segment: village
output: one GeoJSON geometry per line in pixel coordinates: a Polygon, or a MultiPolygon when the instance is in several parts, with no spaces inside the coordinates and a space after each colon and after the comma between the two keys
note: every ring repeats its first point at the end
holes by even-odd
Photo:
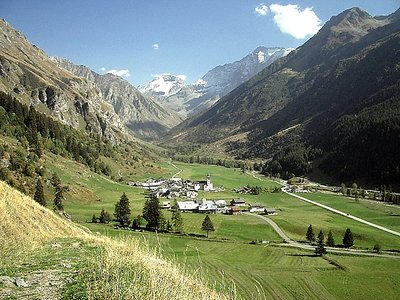
{"type": "MultiPolygon", "coordinates": [[[[231,215],[240,214],[244,212],[256,213],[260,213],[268,215],[276,215],[276,209],[272,208],[267,208],[259,203],[246,203],[245,199],[241,198],[225,199],[218,199],[208,200],[203,198],[198,200],[199,191],[213,192],[217,193],[225,190],[222,187],[214,187],[210,174],[206,174],[206,180],[193,181],[175,177],[168,179],[158,179],[150,178],[143,182],[128,182],[128,185],[148,189],[151,194],[162,200],[160,204],[162,209],[170,210],[176,201],[177,208],[182,212],[200,213],[227,214],[231,215]],[[183,199],[183,201],[178,201],[183,199]]],[[[237,193],[247,193],[246,187],[233,190],[237,193]]]]}

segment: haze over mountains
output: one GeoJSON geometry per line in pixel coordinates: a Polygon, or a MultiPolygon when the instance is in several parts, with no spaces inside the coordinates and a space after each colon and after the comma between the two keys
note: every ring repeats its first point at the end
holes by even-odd
{"type": "Polygon", "coordinates": [[[218,66],[207,72],[203,77],[193,84],[186,84],[185,79],[182,75],[162,74],[158,75],[149,83],[139,86],[138,89],[144,94],[158,100],[160,104],[167,106],[185,116],[192,115],[203,111],[212,106],[218,100],[224,96],[244,82],[248,80],[276,60],[286,55],[294,49],[290,48],[268,47],[258,47],[252,52],[240,60],[220,66],[218,66]]]}

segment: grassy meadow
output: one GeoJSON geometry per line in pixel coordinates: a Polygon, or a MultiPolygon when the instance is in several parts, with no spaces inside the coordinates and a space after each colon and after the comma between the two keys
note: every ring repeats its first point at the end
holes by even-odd
{"type": "MultiPolygon", "coordinates": [[[[238,294],[234,297],[241,299],[372,299],[376,298],[395,299],[400,291],[396,279],[400,278],[400,258],[366,257],[328,254],[327,258],[315,257],[312,252],[296,249],[282,245],[282,240],[267,223],[260,219],[247,215],[210,215],[215,228],[208,239],[202,236],[201,225],[204,214],[182,213],[186,235],[158,234],[114,229],[113,224],[104,225],[90,223],[93,214],[98,215],[103,208],[112,214],[117,201],[124,191],[130,200],[133,217],[141,213],[145,199],[144,190],[113,182],[104,177],[91,172],[75,162],[54,160],[50,157],[47,162],[47,167],[50,172],[57,172],[63,183],[69,187],[64,205],[67,212],[72,216],[73,220],[101,236],[107,236],[116,241],[125,240],[131,237],[139,241],[149,249],[155,249],[161,256],[172,260],[190,273],[198,276],[221,291],[238,294]],[[256,245],[250,244],[251,241],[259,241],[256,245]]],[[[278,211],[278,215],[270,217],[293,239],[305,243],[305,235],[308,225],[312,223],[316,235],[320,229],[326,234],[332,229],[336,243],[340,245],[345,228],[351,228],[355,239],[355,248],[370,249],[378,242],[384,250],[400,250],[400,238],[373,228],[307,203],[283,193],[264,192],[259,195],[248,195],[236,194],[231,190],[245,185],[260,186],[270,190],[278,184],[267,179],[262,181],[239,170],[222,167],[193,164],[175,163],[177,167],[183,170],[178,176],[184,179],[203,180],[209,172],[215,187],[224,187],[222,192],[200,192],[199,198],[230,200],[241,196],[249,203],[259,202],[278,211]]],[[[400,227],[400,221],[397,215],[398,208],[368,202],[352,203],[345,197],[317,193],[304,196],[396,230],[400,227]]],[[[162,164],[161,173],[147,175],[170,177],[178,171],[166,162],[162,164]]],[[[47,189],[48,202],[51,200],[51,189],[47,189]]],[[[164,216],[170,219],[170,212],[164,210],[164,216]]],[[[140,178],[128,178],[133,181],[140,178]]]]}

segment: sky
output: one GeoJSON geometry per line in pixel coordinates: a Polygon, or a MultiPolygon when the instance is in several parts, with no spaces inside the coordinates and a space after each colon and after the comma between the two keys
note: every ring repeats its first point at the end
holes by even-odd
{"type": "Polygon", "coordinates": [[[388,15],[400,7],[398,0],[340,0],[294,1],[209,0],[35,0],[0,0],[0,17],[5,19],[11,26],[24,33],[30,42],[42,49],[50,56],[60,56],[68,59],[77,64],[85,65],[100,74],[110,72],[120,75],[135,86],[151,81],[157,74],[168,73],[179,75],[189,83],[195,82],[214,67],[239,60],[259,46],[296,48],[301,45],[319,30],[330,18],[346,9],[357,6],[365,10],[372,15],[388,15]]]}

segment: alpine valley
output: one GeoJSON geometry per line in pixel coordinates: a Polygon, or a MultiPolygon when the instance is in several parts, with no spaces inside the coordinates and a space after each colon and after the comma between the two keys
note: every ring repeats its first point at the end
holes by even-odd
{"type": "Polygon", "coordinates": [[[352,8],[334,17],[324,25],[320,31],[303,45],[288,55],[278,60],[221,99],[212,107],[200,115],[188,119],[170,131],[165,143],[196,143],[212,149],[220,149],[239,159],[256,159],[269,160],[264,169],[265,174],[279,174],[286,178],[294,175],[303,175],[318,167],[339,180],[364,180],[376,183],[397,183],[400,178],[400,158],[397,154],[400,144],[400,93],[400,10],[386,17],[373,17],[359,8],[352,8]]]}
{"type": "MultiPolygon", "coordinates": [[[[310,39],[296,49],[280,47],[259,47],[244,57],[230,58],[231,62],[198,72],[206,75],[189,84],[185,75],[158,72],[151,81],[135,87],[125,78],[110,73],[100,74],[83,65],[74,64],[68,57],[50,56],[4,20],[0,20],[0,299],[100,299],[189,300],[342,299],[399,299],[400,240],[400,9],[386,16],[373,16],[357,7],[345,10],[322,25],[313,8],[301,9],[299,5],[260,4],[250,12],[234,1],[181,1],[180,6],[153,1],[66,1],[44,7],[39,1],[5,1],[11,17],[18,14],[16,27],[40,21],[39,34],[52,45],[61,41],[87,48],[99,64],[118,66],[117,60],[123,57],[124,68],[115,67],[109,72],[128,71],[134,65],[150,70],[178,64],[182,59],[205,57],[220,49],[205,41],[229,36],[231,42],[254,49],[259,43],[250,46],[235,37],[241,29],[257,32],[251,24],[270,24],[277,34],[296,36],[284,31],[278,10],[316,22],[310,39]],[[84,46],[73,29],[90,26],[84,46]],[[218,10],[217,23],[226,27],[226,33],[216,30],[211,9],[218,10]],[[104,57],[98,44],[107,47],[110,56],[104,57]],[[197,49],[198,56],[178,50],[197,49]],[[239,15],[247,17],[248,23],[236,21],[239,15]],[[235,21],[235,26],[226,26],[227,17],[235,21]],[[68,34],[58,30],[61,23],[67,27],[68,34]]],[[[321,11],[332,13],[331,5],[320,2],[321,11]]]]}

